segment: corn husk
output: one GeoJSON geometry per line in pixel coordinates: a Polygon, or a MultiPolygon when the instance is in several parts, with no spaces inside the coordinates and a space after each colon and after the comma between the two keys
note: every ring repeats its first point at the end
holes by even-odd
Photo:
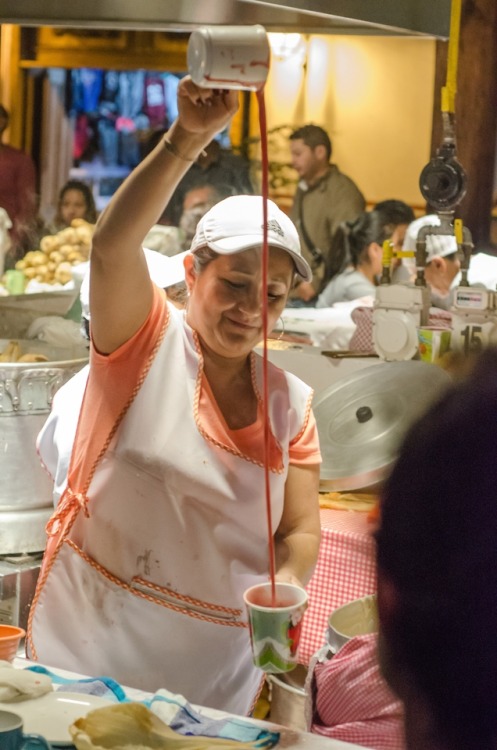
{"type": "Polygon", "coordinates": [[[76,721],[69,729],[73,743],[78,750],[248,750],[254,750],[256,744],[206,737],[183,736],[173,730],[163,722],[151,711],[141,703],[127,703],[96,709],[76,721]]]}
{"type": "Polygon", "coordinates": [[[319,498],[319,504],[321,509],[345,510],[349,510],[367,512],[371,511],[378,502],[378,495],[367,493],[350,493],[330,492],[328,493],[320,493],[319,498]]]}
{"type": "Polygon", "coordinates": [[[0,362],[11,363],[35,363],[46,362],[48,361],[48,357],[40,353],[30,353],[22,354],[21,346],[18,341],[11,341],[0,351],[0,362]]]}

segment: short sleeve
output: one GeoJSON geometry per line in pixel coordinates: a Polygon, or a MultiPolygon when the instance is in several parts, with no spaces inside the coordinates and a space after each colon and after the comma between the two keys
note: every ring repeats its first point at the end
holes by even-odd
{"type": "Polygon", "coordinates": [[[316,422],[312,410],[310,410],[306,424],[304,428],[290,444],[289,449],[289,458],[290,464],[301,465],[309,465],[321,463],[322,460],[319,443],[319,439],[316,422]]]}

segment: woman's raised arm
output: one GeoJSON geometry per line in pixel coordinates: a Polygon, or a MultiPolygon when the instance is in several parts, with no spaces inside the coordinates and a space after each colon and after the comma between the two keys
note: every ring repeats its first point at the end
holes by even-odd
{"type": "Polygon", "coordinates": [[[238,92],[213,90],[198,88],[187,75],[180,83],[178,89],[178,117],[154,150],[137,166],[120,187],[98,220],[93,239],[91,258],[90,308],[92,337],[96,347],[101,353],[111,353],[131,337],[145,321],[151,308],[152,290],[145,258],[141,248],[142,241],[149,230],[158,220],[182,177],[213,137],[227,126],[238,108],[238,92]]]}

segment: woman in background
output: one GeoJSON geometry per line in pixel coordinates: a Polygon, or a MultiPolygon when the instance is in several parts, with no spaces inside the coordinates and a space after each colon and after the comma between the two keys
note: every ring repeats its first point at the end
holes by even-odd
{"type": "Polygon", "coordinates": [[[61,189],[59,194],[56,214],[51,229],[52,234],[71,225],[72,220],[76,218],[80,218],[92,224],[96,223],[97,217],[97,211],[93,195],[90,188],[86,183],[76,180],[69,180],[61,189]]]}
{"type": "MultiPolygon", "coordinates": [[[[383,215],[379,212],[373,211],[363,213],[354,221],[342,223],[334,235],[333,242],[339,248],[345,249],[346,257],[350,258],[350,264],[344,271],[332,278],[319,296],[316,304],[317,308],[329,307],[338,302],[349,301],[367,296],[374,295],[378,277],[382,269],[382,244],[389,236],[388,229],[385,225],[383,215]]],[[[335,257],[332,251],[331,255],[335,257]]]]}

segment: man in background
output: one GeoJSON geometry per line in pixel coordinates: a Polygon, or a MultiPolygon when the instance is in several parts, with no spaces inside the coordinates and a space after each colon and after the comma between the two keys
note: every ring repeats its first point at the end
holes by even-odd
{"type": "Polygon", "coordinates": [[[365,198],[350,177],[341,173],[337,165],[331,163],[332,147],[329,136],[324,129],[316,125],[308,124],[294,131],[290,136],[290,146],[292,165],[297,172],[300,179],[294,199],[291,216],[298,228],[303,254],[313,270],[313,282],[302,282],[292,291],[290,303],[295,306],[304,305],[313,306],[319,293],[333,276],[342,270],[345,259],[341,257],[333,257],[331,250],[333,236],[340,223],[355,219],[365,208],[365,198]]]}
{"type": "Polygon", "coordinates": [[[184,250],[189,250],[198,222],[203,215],[218,202],[232,194],[229,186],[223,187],[216,186],[199,178],[199,181],[186,191],[183,198],[182,211],[179,221],[179,227],[183,236],[182,245],[184,250]]]}
{"type": "MultiPolygon", "coordinates": [[[[400,200],[394,199],[388,199],[377,203],[374,208],[383,218],[383,222],[391,241],[395,253],[404,249],[404,241],[408,227],[415,219],[415,215],[412,207],[400,200]]],[[[395,258],[392,263],[392,283],[408,283],[413,280],[415,273],[415,263],[414,259],[409,259],[395,258]]]]}
{"type": "Polygon", "coordinates": [[[29,234],[36,217],[36,175],[34,163],[28,154],[3,142],[4,133],[9,123],[9,113],[0,103],[0,207],[5,209],[12,223],[10,231],[12,246],[9,252],[9,256],[6,260],[6,265],[10,267],[21,257],[28,248],[24,246],[30,235],[29,234]]]}
{"type": "Polygon", "coordinates": [[[250,175],[250,163],[242,156],[222,147],[217,140],[213,140],[200,155],[182,179],[177,187],[165,212],[171,224],[178,226],[184,208],[183,203],[186,193],[200,184],[209,184],[216,190],[222,193],[222,197],[241,194],[255,194],[250,175]]]}

